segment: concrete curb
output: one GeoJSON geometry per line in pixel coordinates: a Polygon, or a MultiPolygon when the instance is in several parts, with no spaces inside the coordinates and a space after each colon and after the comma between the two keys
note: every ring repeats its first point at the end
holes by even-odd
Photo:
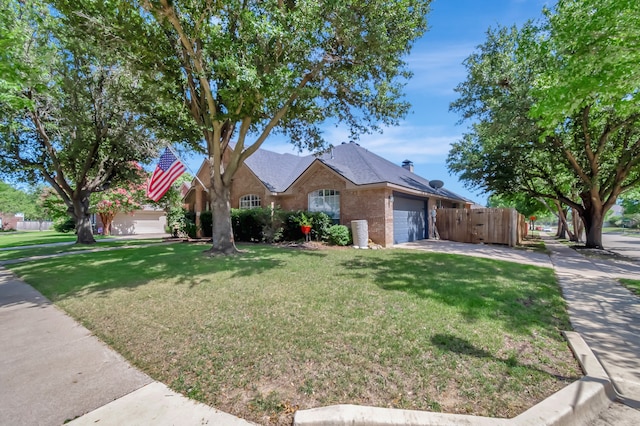
{"type": "Polygon", "coordinates": [[[338,405],[297,411],[294,418],[294,426],[401,426],[458,425],[491,425],[528,426],[539,425],[557,426],[582,425],[595,418],[616,399],[615,391],[606,373],[591,350],[578,333],[564,331],[564,335],[586,376],[562,389],[523,413],[512,419],[502,419],[464,415],[436,413],[420,411],[349,405],[338,405]]]}
{"type": "Polygon", "coordinates": [[[254,424],[195,401],[189,399],[180,394],[173,391],[160,382],[153,382],[137,390],[76,419],[67,424],[75,426],[94,426],[98,424],[102,426],[141,425],[167,426],[180,425],[201,425],[250,426],[254,424]]]}

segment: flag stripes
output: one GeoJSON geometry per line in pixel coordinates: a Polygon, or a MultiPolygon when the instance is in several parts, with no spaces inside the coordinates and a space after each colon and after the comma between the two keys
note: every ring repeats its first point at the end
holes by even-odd
{"type": "Polygon", "coordinates": [[[151,199],[156,202],[161,199],[163,195],[167,192],[171,185],[186,169],[185,165],[177,158],[169,148],[165,148],[164,152],[160,158],[160,160],[149,181],[147,189],[147,196],[151,199]]]}

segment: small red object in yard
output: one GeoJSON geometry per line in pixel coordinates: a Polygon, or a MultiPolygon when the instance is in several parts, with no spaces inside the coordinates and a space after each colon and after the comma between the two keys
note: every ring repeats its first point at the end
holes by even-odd
{"type": "Polygon", "coordinates": [[[301,230],[305,236],[306,235],[309,234],[310,230],[311,230],[311,226],[303,225],[302,227],[301,225],[301,230]]]}
{"type": "Polygon", "coordinates": [[[537,218],[536,216],[530,216],[529,220],[530,218],[530,220],[535,222],[537,218]]]}

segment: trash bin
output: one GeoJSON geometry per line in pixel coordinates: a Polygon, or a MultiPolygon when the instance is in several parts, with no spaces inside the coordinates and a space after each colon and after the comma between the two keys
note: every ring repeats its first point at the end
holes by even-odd
{"type": "Polygon", "coordinates": [[[353,240],[353,244],[355,248],[368,248],[368,224],[366,220],[351,220],[351,225],[353,240]]]}

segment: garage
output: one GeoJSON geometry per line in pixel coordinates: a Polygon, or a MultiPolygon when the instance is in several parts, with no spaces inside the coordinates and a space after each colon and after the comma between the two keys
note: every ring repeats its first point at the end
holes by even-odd
{"type": "Polygon", "coordinates": [[[410,242],[426,238],[427,234],[426,223],[426,212],[427,200],[423,199],[415,199],[394,195],[393,210],[393,226],[394,244],[406,242],[410,242]]]}
{"type": "Polygon", "coordinates": [[[111,230],[111,235],[130,235],[153,234],[160,234],[165,233],[166,215],[164,211],[160,210],[137,210],[131,213],[118,213],[115,217],[112,223],[111,230]]]}

